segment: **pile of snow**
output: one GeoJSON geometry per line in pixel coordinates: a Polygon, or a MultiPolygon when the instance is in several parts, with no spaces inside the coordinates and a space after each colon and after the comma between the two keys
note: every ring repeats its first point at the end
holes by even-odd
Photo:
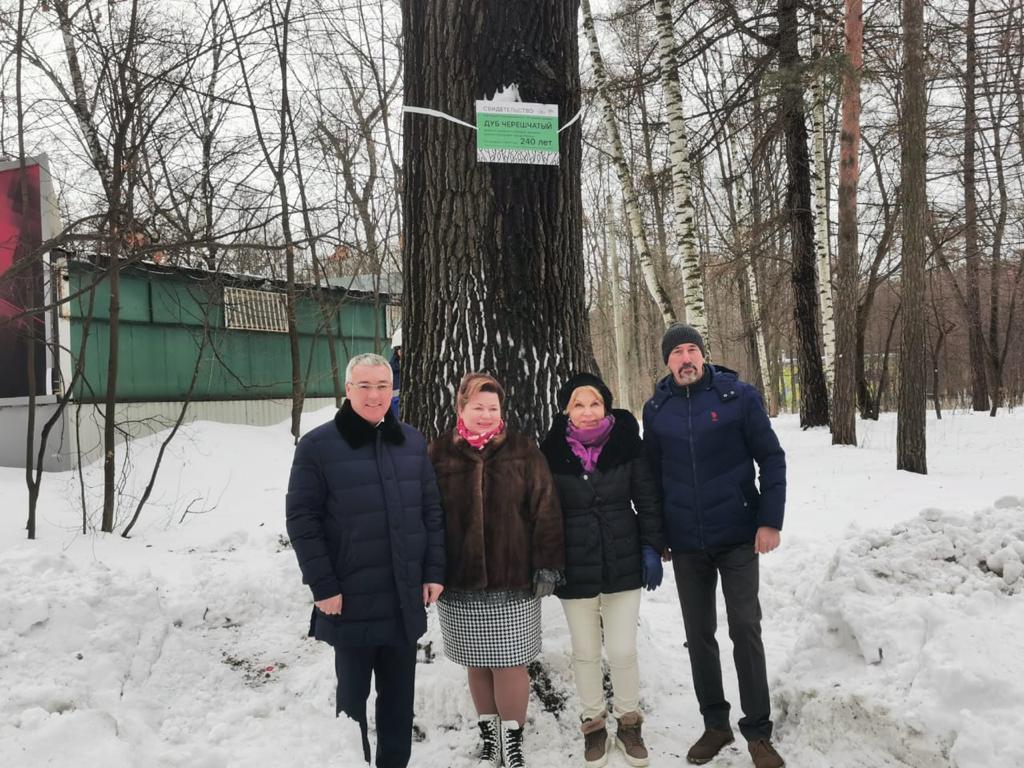
{"type": "Polygon", "coordinates": [[[1020,637],[1024,637],[1024,581],[1021,577],[1024,554],[1024,498],[1001,497],[992,508],[968,517],[931,508],[886,532],[865,533],[837,552],[811,602],[812,613],[780,674],[775,693],[782,709],[780,719],[787,741],[806,742],[809,754],[820,755],[815,764],[853,767],[887,754],[907,765],[952,765],[961,768],[1024,765],[1024,744],[1020,735],[1024,682],[1020,637]]]}

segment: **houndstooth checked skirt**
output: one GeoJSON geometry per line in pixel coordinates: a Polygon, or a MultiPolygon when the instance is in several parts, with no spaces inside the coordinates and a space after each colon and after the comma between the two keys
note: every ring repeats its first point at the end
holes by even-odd
{"type": "Polygon", "coordinates": [[[535,597],[512,597],[502,603],[452,598],[443,593],[437,604],[445,654],[452,661],[464,666],[487,667],[507,667],[525,664],[536,658],[541,649],[541,601],[535,597]]]}

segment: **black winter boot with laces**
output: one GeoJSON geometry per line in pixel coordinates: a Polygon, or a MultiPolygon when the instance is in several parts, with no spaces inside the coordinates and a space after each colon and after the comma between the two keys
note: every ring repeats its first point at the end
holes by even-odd
{"type": "Polygon", "coordinates": [[[501,722],[501,755],[505,768],[526,768],[525,756],[523,749],[523,725],[514,720],[507,720],[501,722]]]}
{"type": "Polygon", "coordinates": [[[488,766],[497,767],[502,765],[500,737],[501,723],[500,715],[496,714],[479,716],[478,724],[481,734],[480,762],[482,766],[488,766]]]}

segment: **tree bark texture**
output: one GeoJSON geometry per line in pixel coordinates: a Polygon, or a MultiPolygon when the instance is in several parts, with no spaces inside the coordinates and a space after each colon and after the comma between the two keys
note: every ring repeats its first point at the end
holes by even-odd
{"type": "Polygon", "coordinates": [[[904,95],[902,123],[901,180],[903,236],[901,266],[902,305],[903,312],[898,403],[897,448],[897,468],[921,474],[926,474],[927,347],[925,329],[925,278],[927,205],[926,196],[926,105],[923,36],[923,0],[903,0],[903,79],[904,95]]]}
{"type": "MultiPolygon", "coordinates": [[[[464,372],[484,369],[497,377],[506,388],[506,421],[534,437],[547,429],[555,412],[555,392],[570,372],[594,366],[584,298],[580,172],[581,146],[579,123],[560,134],[560,166],[544,166],[477,163],[474,131],[444,120],[418,115],[405,115],[403,201],[404,225],[403,417],[433,438],[456,420],[454,392],[464,372]]],[[[552,0],[541,13],[527,0],[496,2],[466,0],[438,3],[402,0],[405,64],[405,104],[440,110],[467,122],[474,122],[474,102],[515,84],[523,101],[558,104],[561,125],[580,109],[577,20],[578,0],[552,0]]]]}
{"type": "Polygon", "coordinates": [[[843,64],[838,199],[838,235],[835,379],[833,389],[832,434],[833,444],[856,445],[857,347],[857,310],[859,298],[859,249],[857,223],[857,188],[859,179],[860,125],[860,77],[863,66],[863,0],[845,0],[845,56],[843,64]]]}
{"type": "Polygon", "coordinates": [[[981,314],[980,289],[980,249],[979,245],[976,176],[976,137],[978,126],[976,107],[977,45],[975,24],[976,18],[976,0],[968,0],[967,10],[965,88],[964,165],[963,169],[964,191],[964,232],[966,256],[967,303],[968,342],[972,389],[972,403],[974,411],[986,411],[989,407],[989,396],[986,378],[986,356],[981,314]]]}
{"type": "Polygon", "coordinates": [[[780,115],[785,138],[787,166],[786,210],[789,224],[794,300],[794,317],[798,340],[797,358],[800,375],[800,420],[803,427],[827,426],[829,422],[828,392],[822,362],[820,310],[818,300],[811,193],[811,180],[807,131],[798,45],[798,0],[778,0],[780,87],[780,115]]]}

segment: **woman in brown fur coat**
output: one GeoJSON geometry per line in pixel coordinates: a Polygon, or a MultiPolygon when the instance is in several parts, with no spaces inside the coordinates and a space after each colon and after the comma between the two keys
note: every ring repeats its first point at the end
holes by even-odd
{"type": "Polygon", "coordinates": [[[438,437],[429,447],[446,513],[447,561],[446,588],[438,607],[445,652],[450,659],[467,667],[470,692],[479,716],[479,726],[483,740],[482,756],[486,764],[516,768],[526,765],[521,744],[529,693],[526,664],[539,654],[541,643],[541,596],[550,595],[561,580],[564,563],[563,525],[558,500],[547,463],[533,439],[506,429],[502,417],[504,390],[493,377],[473,372],[462,379],[457,397],[458,419],[456,428],[438,437]]]}

